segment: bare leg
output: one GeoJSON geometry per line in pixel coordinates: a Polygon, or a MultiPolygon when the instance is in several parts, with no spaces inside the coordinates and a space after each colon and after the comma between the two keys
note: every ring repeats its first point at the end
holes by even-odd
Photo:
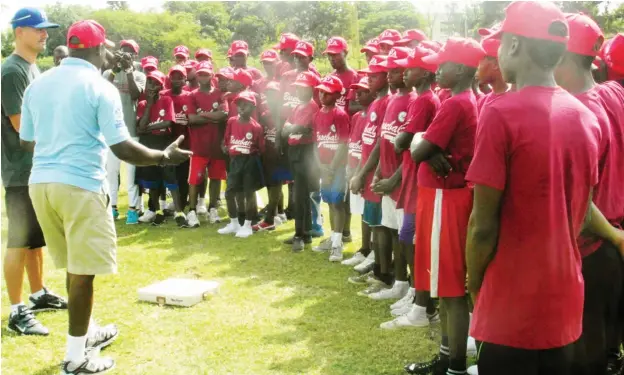
{"type": "Polygon", "coordinates": [[[26,252],[25,265],[30,285],[31,293],[37,292],[43,289],[44,285],[43,280],[43,252],[41,247],[37,249],[31,249],[26,252]]]}
{"type": "Polygon", "coordinates": [[[255,194],[255,190],[254,192],[249,192],[245,194],[245,202],[246,220],[247,220],[251,221],[257,214],[257,203],[255,194]]]}
{"type": "Polygon", "coordinates": [[[84,275],[74,275],[68,273],[69,280],[68,301],[69,325],[69,335],[76,337],[86,336],[91,316],[93,303],[93,286],[94,276],[84,275]]]}
{"type": "Polygon", "coordinates": [[[171,191],[172,196],[176,212],[181,212],[185,209],[184,208],[181,195],[180,194],[180,189],[176,189],[171,191]]]}
{"type": "Polygon", "coordinates": [[[331,206],[330,215],[330,220],[332,223],[332,228],[333,232],[342,234],[344,229],[346,217],[345,210],[345,202],[341,202],[331,206]]]}
{"type": "Polygon", "coordinates": [[[196,209],[198,202],[198,195],[199,195],[202,188],[202,185],[196,186],[198,185],[190,185],[189,188],[189,198],[190,206],[189,211],[193,211],[196,209]]]}
{"type": "Polygon", "coordinates": [[[221,185],[222,181],[221,180],[217,180],[211,179],[209,183],[209,208],[216,208],[217,206],[217,202],[220,196],[221,190],[221,185]]]}
{"type": "Polygon", "coordinates": [[[9,297],[10,303],[14,305],[22,302],[22,292],[26,254],[29,249],[19,248],[8,248],[5,254],[3,267],[5,280],[9,297]]]}
{"type": "Polygon", "coordinates": [[[465,370],[466,366],[466,361],[467,343],[469,327],[469,318],[468,305],[466,297],[456,297],[454,298],[441,298],[441,305],[445,306],[446,310],[447,330],[449,343],[450,357],[450,361],[451,367],[455,370],[465,370]]]}
{"type": "Polygon", "coordinates": [[[394,268],[395,276],[396,280],[401,281],[408,281],[407,268],[407,261],[403,247],[399,240],[398,232],[394,230],[391,230],[392,250],[394,257],[394,268]]]}
{"type": "MultiPolygon", "coordinates": [[[[205,200],[205,198],[207,190],[208,185],[207,180],[207,176],[204,176],[204,177],[203,181],[201,185],[199,185],[199,196],[201,200],[205,200]]],[[[190,205],[192,206],[190,207],[196,207],[194,206],[190,205]]]]}

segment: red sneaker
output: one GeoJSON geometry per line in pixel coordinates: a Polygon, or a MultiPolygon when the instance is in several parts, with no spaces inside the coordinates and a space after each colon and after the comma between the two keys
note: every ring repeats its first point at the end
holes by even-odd
{"type": "Polygon", "coordinates": [[[252,227],[252,228],[254,232],[263,231],[272,231],[276,228],[274,224],[269,224],[263,221],[253,226],[252,227]]]}

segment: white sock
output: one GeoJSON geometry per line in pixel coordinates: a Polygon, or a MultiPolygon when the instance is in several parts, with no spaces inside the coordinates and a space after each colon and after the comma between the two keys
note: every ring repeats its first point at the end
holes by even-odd
{"type": "Polygon", "coordinates": [[[340,247],[342,244],[342,233],[333,232],[330,237],[331,238],[332,246],[333,247],[340,247]]]}
{"type": "Polygon", "coordinates": [[[395,280],[395,282],[393,286],[393,288],[402,288],[403,286],[408,284],[408,281],[403,281],[395,280]]]}
{"type": "Polygon", "coordinates": [[[87,337],[94,335],[95,333],[99,328],[98,324],[92,319],[90,319],[87,335],[87,337]]]}
{"type": "Polygon", "coordinates": [[[411,310],[408,312],[407,317],[410,321],[414,321],[418,319],[420,314],[426,314],[426,307],[419,306],[415,304],[413,304],[411,310]]]}
{"type": "Polygon", "coordinates": [[[34,297],[32,298],[36,299],[42,296],[46,293],[45,288],[42,288],[42,289],[32,294],[31,297],[34,297]]]}
{"type": "Polygon", "coordinates": [[[24,303],[20,301],[19,303],[12,305],[11,306],[11,314],[16,314],[18,312],[18,308],[21,306],[25,306],[25,304],[24,303]]]}
{"type": "Polygon", "coordinates": [[[238,219],[239,218],[231,218],[231,224],[233,224],[235,226],[240,226],[238,219]]]}
{"type": "Polygon", "coordinates": [[[76,337],[68,335],[67,338],[67,349],[65,359],[66,361],[70,361],[76,363],[81,363],[84,359],[87,337],[86,335],[81,337],[76,337]]]}
{"type": "Polygon", "coordinates": [[[244,227],[249,228],[251,228],[252,224],[251,220],[245,220],[244,225],[244,227]]]}
{"type": "Polygon", "coordinates": [[[165,209],[166,207],[166,202],[167,204],[166,200],[161,200],[159,201],[160,207],[161,209],[165,209]]]}

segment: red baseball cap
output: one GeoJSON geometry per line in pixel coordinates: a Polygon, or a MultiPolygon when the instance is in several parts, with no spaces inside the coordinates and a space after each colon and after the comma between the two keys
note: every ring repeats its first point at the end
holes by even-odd
{"type": "Polygon", "coordinates": [[[174,48],[173,54],[174,58],[176,56],[184,56],[182,57],[188,58],[189,56],[189,51],[187,47],[183,45],[179,45],[174,48]]]}
{"type": "Polygon", "coordinates": [[[243,101],[245,101],[251,103],[252,103],[255,107],[257,103],[255,94],[251,91],[247,90],[245,90],[241,92],[234,98],[234,102],[243,101]]]}
{"type": "Polygon", "coordinates": [[[323,53],[324,54],[330,53],[331,54],[338,54],[343,52],[344,51],[348,51],[348,46],[347,42],[344,38],[340,37],[331,37],[327,42],[327,47],[323,53]]]}
{"type": "Polygon", "coordinates": [[[169,76],[169,77],[175,72],[180,72],[186,79],[187,73],[186,68],[183,66],[178,64],[171,67],[168,74],[169,76]]]}
{"type": "Polygon", "coordinates": [[[441,43],[434,41],[428,40],[424,40],[420,42],[419,47],[424,47],[431,50],[435,52],[437,52],[441,49],[442,45],[441,43]]]}
{"type": "Polygon", "coordinates": [[[620,75],[624,75],[624,34],[618,33],[615,37],[610,40],[608,44],[605,48],[603,54],[603,59],[609,70],[614,72],[620,75]]]}
{"type": "Polygon", "coordinates": [[[289,33],[283,33],[280,38],[280,40],[277,44],[273,46],[273,49],[279,50],[288,49],[295,49],[296,45],[299,40],[299,39],[295,34],[289,33]]]}
{"type": "Polygon", "coordinates": [[[498,50],[500,46],[500,39],[498,39],[490,37],[484,37],[481,42],[481,46],[485,52],[487,56],[491,57],[498,58],[498,50]]]}
{"type": "Polygon", "coordinates": [[[435,54],[423,58],[423,61],[428,64],[442,65],[447,62],[451,62],[464,65],[470,67],[477,68],[480,62],[486,55],[486,53],[478,42],[472,39],[452,37],[447,40],[447,41],[440,51],[435,54]]]}
{"type": "Polygon", "coordinates": [[[253,78],[252,76],[247,70],[238,68],[234,71],[232,79],[238,82],[239,82],[246,87],[250,87],[253,83],[253,78]]]}
{"type": "Polygon", "coordinates": [[[389,52],[386,60],[381,62],[379,65],[385,68],[386,70],[398,68],[402,67],[396,63],[396,61],[407,58],[409,54],[411,49],[407,47],[393,47],[389,52]]]}
{"type": "Polygon", "coordinates": [[[232,43],[230,48],[232,52],[232,55],[235,55],[241,53],[246,55],[247,57],[249,54],[249,48],[247,42],[241,40],[237,40],[232,43]]]}
{"type": "Polygon", "coordinates": [[[147,56],[141,59],[141,65],[143,69],[148,68],[146,67],[151,67],[155,69],[157,69],[158,65],[158,61],[159,62],[157,58],[152,56],[147,56]]]}
{"type": "Polygon", "coordinates": [[[207,73],[211,75],[213,75],[214,74],[213,65],[211,62],[207,61],[201,61],[203,62],[199,62],[196,66],[196,73],[207,73]]]}
{"type": "Polygon", "coordinates": [[[368,79],[368,76],[365,76],[359,80],[359,82],[352,84],[351,83],[350,89],[361,89],[370,90],[368,79]]]}
{"type": "Polygon", "coordinates": [[[216,77],[221,77],[232,80],[234,79],[234,70],[230,67],[224,67],[223,69],[222,67],[216,75],[216,77]]]}
{"type": "Polygon", "coordinates": [[[438,65],[424,62],[422,58],[433,55],[437,52],[430,49],[420,46],[420,45],[415,48],[410,50],[408,55],[406,58],[395,61],[395,64],[401,67],[406,68],[420,68],[434,73],[437,71],[438,65]]]}
{"type": "Polygon", "coordinates": [[[158,82],[163,86],[164,86],[167,78],[165,75],[165,74],[158,70],[155,70],[147,74],[147,79],[152,79],[158,82]]]}
{"type": "Polygon", "coordinates": [[[321,80],[320,84],[316,86],[316,89],[330,94],[335,92],[341,93],[344,89],[343,83],[339,78],[335,76],[330,74],[321,80]]]}
{"type": "Polygon", "coordinates": [[[374,38],[366,42],[365,46],[361,48],[360,52],[363,53],[368,52],[366,51],[376,54],[380,53],[379,48],[379,40],[378,38],[374,38]]]}
{"type": "Polygon", "coordinates": [[[197,67],[198,63],[197,61],[193,60],[187,60],[184,64],[185,70],[186,68],[187,73],[191,71],[193,69],[197,67]]]}
{"type": "Polygon", "coordinates": [[[312,72],[308,71],[304,71],[306,72],[301,72],[297,77],[295,82],[292,84],[296,86],[309,87],[315,87],[319,84],[320,80],[318,76],[312,72]]]}
{"type": "Polygon", "coordinates": [[[195,54],[195,58],[197,58],[200,56],[204,56],[210,58],[208,59],[212,59],[212,54],[211,50],[205,48],[201,48],[197,50],[195,54]]]}
{"type": "Polygon", "coordinates": [[[386,73],[388,69],[380,64],[385,61],[389,57],[382,55],[376,55],[372,57],[372,58],[369,62],[368,67],[362,70],[358,71],[358,73],[366,74],[379,73],[386,73]]]}
{"type": "Polygon", "coordinates": [[[279,82],[275,81],[272,81],[268,82],[265,88],[265,92],[267,90],[272,90],[281,91],[281,87],[279,82]]]}
{"type": "Polygon", "coordinates": [[[97,47],[103,44],[111,48],[115,46],[115,44],[107,39],[106,38],[106,31],[99,23],[93,20],[84,20],[76,22],[70,26],[67,32],[67,47],[71,49],[84,49],[97,47]]]}
{"type": "Polygon", "coordinates": [[[529,38],[548,40],[555,42],[567,43],[568,39],[568,35],[564,36],[552,35],[549,30],[553,24],[559,22],[567,27],[567,22],[564,13],[553,3],[546,1],[513,1],[505,10],[505,18],[500,29],[492,37],[500,39],[503,33],[509,33],[529,38]]]}
{"type": "Polygon", "coordinates": [[[261,54],[260,59],[261,62],[275,62],[279,60],[279,56],[277,52],[273,50],[266,50],[261,54]]]}
{"type": "Polygon", "coordinates": [[[589,17],[581,13],[577,13],[575,14],[566,14],[565,16],[568,22],[569,30],[569,40],[567,46],[567,51],[580,55],[597,56],[604,41],[604,36],[598,24],[589,17]]]}
{"type": "Polygon", "coordinates": [[[394,29],[386,29],[380,34],[379,39],[379,44],[386,44],[392,46],[394,45],[394,43],[402,39],[401,33],[398,31],[394,29]]]}
{"type": "Polygon", "coordinates": [[[304,41],[298,41],[294,50],[291,54],[296,54],[304,56],[310,57],[314,55],[314,48],[312,44],[308,42],[304,41]]]}
{"type": "Polygon", "coordinates": [[[425,33],[422,31],[418,29],[409,29],[411,30],[406,30],[403,35],[402,39],[399,40],[393,44],[397,46],[406,45],[412,41],[417,40],[415,41],[421,42],[428,39],[425,33]]]}
{"type": "Polygon", "coordinates": [[[139,52],[139,46],[137,42],[133,40],[129,39],[131,40],[122,40],[120,43],[120,47],[126,46],[130,46],[137,55],[139,52]]]}

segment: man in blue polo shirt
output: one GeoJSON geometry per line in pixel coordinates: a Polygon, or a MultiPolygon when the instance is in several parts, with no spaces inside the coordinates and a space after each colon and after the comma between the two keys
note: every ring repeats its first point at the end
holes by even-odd
{"type": "Polygon", "coordinates": [[[16,13],[11,22],[15,36],[15,51],[2,62],[1,73],[1,159],[2,180],[5,190],[6,213],[8,220],[7,250],[5,254],[3,268],[11,309],[8,325],[9,329],[20,334],[31,335],[48,335],[48,330],[34,318],[33,312],[67,308],[66,301],[47,290],[43,283],[43,261],[42,248],[45,244],[44,237],[34,211],[28,192],[28,181],[32,165],[32,153],[21,149],[19,140],[22,99],[27,86],[40,74],[35,62],[38,54],[44,50],[48,36],[47,29],[59,26],[48,21],[44,13],[36,8],[22,8],[16,13]],[[22,301],[22,287],[24,276],[24,269],[26,269],[32,294],[29,299],[31,306],[26,306],[22,301]]]}
{"type": "Polygon", "coordinates": [[[183,136],[163,151],[149,149],[132,140],[125,123],[119,92],[111,83],[101,77],[100,71],[111,43],[107,40],[104,28],[93,20],[78,21],[68,29],[67,40],[70,54],[59,66],[44,73],[25,92],[22,109],[22,129],[20,136],[23,148],[34,150],[33,167],[29,182],[29,190],[35,211],[46,239],[48,249],[57,267],[67,269],[69,324],[66,355],[61,374],[68,375],[100,374],[114,367],[113,359],[84,354],[87,348],[101,348],[110,344],[117,336],[116,326],[98,327],[90,322],[93,298],[93,281],[95,276],[116,273],[116,235],[106,177],[106,155],[109,148],[120,160],[136,165],[175,165],[188,159],[191,153],[179,149],[183,136]]]}

